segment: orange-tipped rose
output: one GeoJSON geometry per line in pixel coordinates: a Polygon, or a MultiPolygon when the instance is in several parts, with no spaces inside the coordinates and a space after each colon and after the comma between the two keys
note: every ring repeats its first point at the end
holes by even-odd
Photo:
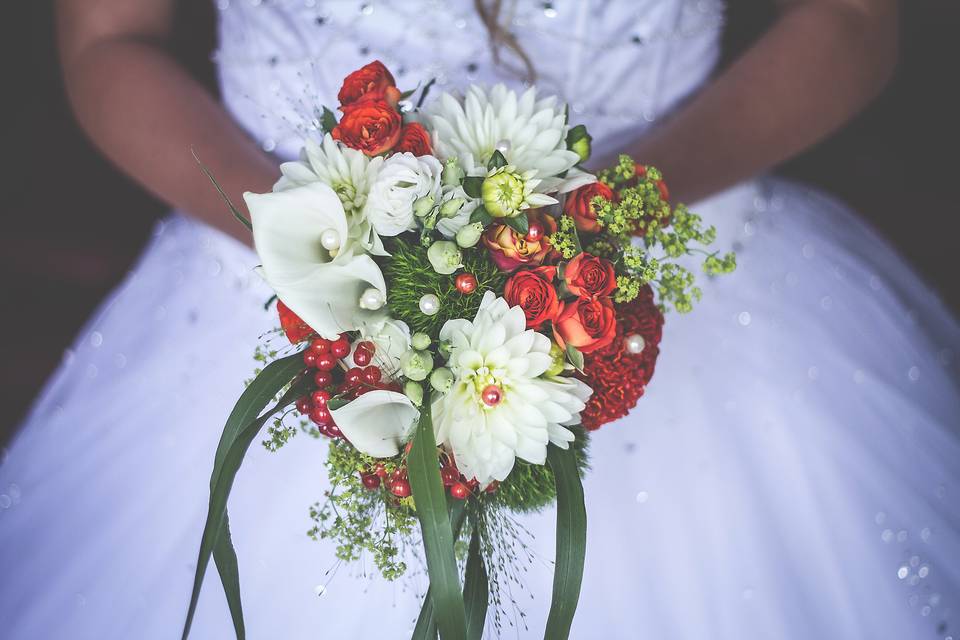
{"type": "Polygon", "coordinates": [[[531,226],[538,229],[537,234],[521,235],[505,224],[492,224],[483,235],[483,243],[489,249],[491,258],[503,272],[511,272],[523,265],[538,266],[556,254],[547,237],[557,231],[557,225],[552,216],[534,211],[527,215],[531,226]]]}
{"type": "Polygon", "coordinates": [[[375,100],[364,100],[344,108],[343,118],[331,133],[333,138],[342,142],[348,147],[359,150],[371,157],[391,150],[400,139],[402,120],[398,111],[383,100],[375,100]]]}
{"type": "Polygon", "coordinates": [[[615,311],[612,301],[608,298],[593,299],[582,298],[563,303],[559,314],[553,325],[555,338],[562,348],[572,345],[585,354],[609,345],[616,336],[616,322],[615,311]]]}
{"type": "Polygon", "coordinates": [[[592,205],[593,197],[600,196],[610,201],[614,201],[614,195],[610,187],[598,181],[580,187],[568,195],[563,211],[574,219],[577,229],[582,232],[593,233],[598,232],[602,229],[597,221],[597,214],[592,205]]]}
{"type": "Polygon", "coordinates": [[[343,108],[364,99],[382,99],[395,108],[399,100],[400,93],[395,84],[394,78],[387,68],[379,61],[374,61],[351,73],[346,77],[338,94],[338,98],[343,108]]]}
{"type": "Polygon", "coordinates": [[[616,276],[613,265],[607,260],[585,253],[580,253],[564,266],[563,277],[567,288],[570,292],[579,297],[597,297],[610,295],[616,288],[616,276]]]}
{"type": "Polygon", "coordinates": [[[408,152],[412,153],[416,156],[430,155],[432,152],[430,135],[422,125],[416,122],[412,122],[403,126],[398,143],[393,150],[395,152],[408,152]]]}

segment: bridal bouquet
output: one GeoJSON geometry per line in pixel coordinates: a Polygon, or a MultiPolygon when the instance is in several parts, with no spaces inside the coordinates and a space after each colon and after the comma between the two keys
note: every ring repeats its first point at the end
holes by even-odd
{"type": "Polygon", "coordinates": [[[557,518],[554,589],[545,638],[567,638],[579,595],[586,540],[586,519],[580,474],[586,467],[588,433],[629,412],[653,375],[666,306],[686,312],[700,296],[692,273],[677,262],[698,250],[708,275],[732,271],[735,259],[692,247],[711,244],[715,232],[682,205],[673,205],[659,171],[622,156],[616,166],[595,176],[579,168],[590,155],[591,138],[583,126],[570,126],[564,105],[532,88],[519,94],[504,87],[470,87],[463,96],[444,94],[424,108],[429,86],[402,94],[384,64],[374,62],[347,76],[339,93],[339,119],[326,107],[316,117],[322,138],[307,141],[300,160],[281,165],[282,176],[270,194],[245,194],[250,220],[230,208],[252,231],[264,280],[273,288],[284,345],[266,347],[257,355],[264,363],[228,418],[214,463],[210,502],[184,636],[188,635],[204,574],[212,555],[224,585],[238,636],[244,635],[236,557],[230,538],[226,505],[231,485],[248,447],[267,424],[266,447],[276,450],[300,430],[327,441],[330,487],[311,511],[314,537],[336,540],[338,558],[348,562],[369,553],[385,578],[395,579],[407,570],[402,547],[422,548],[429,584],[414,638],[480,638],[490,602],[500,604],[498,585],[517,557],[510,513],[534,511],[556,502],[557,518]]]}

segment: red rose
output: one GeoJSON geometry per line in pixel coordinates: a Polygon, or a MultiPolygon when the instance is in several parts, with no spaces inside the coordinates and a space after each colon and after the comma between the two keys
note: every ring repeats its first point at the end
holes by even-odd
{"type": "Polygon", "coordinates": [[[399,140],[393,151],[398,153],[401,152],[410,152],[417,156],[431,155],[432,151],[430,136],[426,129],[419,123],[413,122],[404,126],[401,131],[399,140]]]}
{"type": "Polygon", "coordinates": [[[598,181],[578,188],[568,195],[564,208],[564,212],[574,218],[578,231],[593,233],[599,232],[601,228],[597,220],[597,215],[592,204],[593,197],[600,196],[613,202],[614,198],[613,192],[607,185],[598,181]]]}
{"type": "Polygon", "coordinates": [[[510,272],[523,265],[539,266],[556,254],[547,237],[557,231],[557,224],[552,216],[534,211],[528,214],[529,223],[539,225],[536,234],[521,235],[505,224],[491,224],[482,237],[483,243],[488,248],[491,258],[501,271],[510,272]]]}
{"type": "Polygon", "coordinates": [[[580,298],[570,302],[564,302],[554,325],[554,337],[563,349],[569,344],[586,354],[609,345],[616,336],[616,315],[612,301],[608,298],[592,299],[580,298]]]}
{"type": "Polygon", "coordinates": [[[503,297],[510,306],[518,306],[523,309],[527,321],[526,325],[528,329],[536,328],[548,321],[555,320],[559,311],[559,302],[556,290],[552,282],[556,275],[557,268],[552,266],[543,266],[530,270],[520,271],[514,274],[505,284],[503,297]]]}
{"type": "Polygon", "coordinates": [[[294,344],[304,341],[315,333],[313,329],[283,303],[277,300],[277,308],[281,327],[289,341],[294,344]]]}
{"type": "Polygon", "coordinates": [[[579,297],[598,297],[610,295],[616,288],[616,277],[613,265],[607,260],[585,253],[580,253],[564,266],[563,277],[567,288],[570,292],[579,297]]]}
{"type": "Polygon", "coordinates": [[[387,68],[379,61],[374,61],[351,73],[346,77],[338,94],[338,98],[342,106],[351,105],[363,99],[382,99],[395,108],[401,94],[395,85],[394,78],[387,68]]]}
{"type": "Polygon", "coordinates": [[[344,108],[343,118],[331,133],[333,138],[342,142],[348,147],[360,150],[368,156],[374,156],[391,150],[397,143],[400,137],[402,122],[399,112],[383,100],[364,100],[344,108]]]}

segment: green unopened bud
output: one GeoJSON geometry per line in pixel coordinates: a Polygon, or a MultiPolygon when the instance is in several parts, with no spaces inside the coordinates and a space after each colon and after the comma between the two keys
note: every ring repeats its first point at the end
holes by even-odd
{"type": "Polygon", "coordinates": [[[418,217],[424,217],[430,214],[434,207],[435,203],[435,199],[431,194],[417,199],[413,204],[413,212],[418,217]]]}
{"type": "Polygon", "coordinates": [[[548,376],[556,376],[563,372],[565,363],[565,355],[564,350],[559,347],[556,343],[552,343],[549,353],[552,361],[550,366],[544,374],[548,376]]]}
{"type": "Polygon", "coordinates": [[[408,398],[415,406],[420,407],[423,402],[423,398],[424,394],[422,386],[418,383],[413,381],[407,381],[404,386],[403,391],[408,398]]]}
{"type": "Polygon", "coordinates": [[[524,200],[524,179],[507,168],[500,170],[485,178],[481,187],[481,195],[484,206],[489,214],[495,218],[512,217],[519,213],[524,200]]]}
{"type": "Polygon", "coordinates": [[[452,387],[454,380],[454,376],[450,369],[442,367],[434,370],[430,376],[430,383],[434,390],[440,393],[447,393],[452,387]]]}
{"type": "Polygon", "coordinates": [[[444,240],[433,243],[427,251],[428,258],[434,270],[439,274],[448,275],[453,273],[463,266],[462,261],[462,253],[456,243],[444,240]]]}
{"type": "Polygon", "coordinates": [[[474,222],[466,225],[457,231],[455,238],[456,242],[460,247],[467,248],[475,246],[479,241],[482,235],[484,228],[482,224],[478,222],[474,222]]]}
{"type": "Polygon", "coordinates": [[[569,130],[566,140],[568,148],[578,154],[581,162],[586,162],[589,158],[591,154],[592,138],[583,125],[577,125],[569,130]]]}
{"type": "Polygon", "coordinates": [[[424,380],[433,368],[433,360],[432,356],[428,351],[420,350],[408,350],[400,357],[400,365],[404,375],[410,380],[416,381],[420,381],[424,380]]]}
{"type": "Polygon", "coordinates": [[[421,332],[418,332],[413,334],[411,341],[412,347],[416,350],[424,350],[428,348],[432,341],[429,335],[421,332]]]}
{"type": "Polygon", "coordinates": [[[451,158],[445,162],[441,177],[443,184],[447,186],[459,186],[465,175],[456,158],[451,158]]]}
{"type": "Polygon", "coordinates": [[[465,199],[461,198],[453,198],[443,203],[440,208],[440,215],[443,217],[453,217],[462,208],[465,203],[465,199]]]}

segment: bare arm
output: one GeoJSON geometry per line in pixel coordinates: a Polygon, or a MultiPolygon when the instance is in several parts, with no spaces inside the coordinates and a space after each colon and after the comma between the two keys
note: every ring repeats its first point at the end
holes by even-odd
{"type": "Polygon", "coordinates": [[[695,201],[773,167],[828,135],[874,98],[892,74],[897,58],[897,0],[781,0],[782,13],[771,29],[698,96],[654,132],[623,151],[663,170],[671,191],[680,200],[695,201]]]}
{"type": "Polygon", "coordinates": [[[240,195],[244,190],[268,191],[278,172],[276,163],[238,128],[221,106],[167,54],[163,47],[171,26],[174,0],[58,0],[56,10],[57,32],[64,77],[69,98],[82,128],[114,163],[161,199],[249,243],[249,233],[230,216],[223,202],[189,153],[192,146],[217,178],[236,205],[244,206],[240,195]]]}

